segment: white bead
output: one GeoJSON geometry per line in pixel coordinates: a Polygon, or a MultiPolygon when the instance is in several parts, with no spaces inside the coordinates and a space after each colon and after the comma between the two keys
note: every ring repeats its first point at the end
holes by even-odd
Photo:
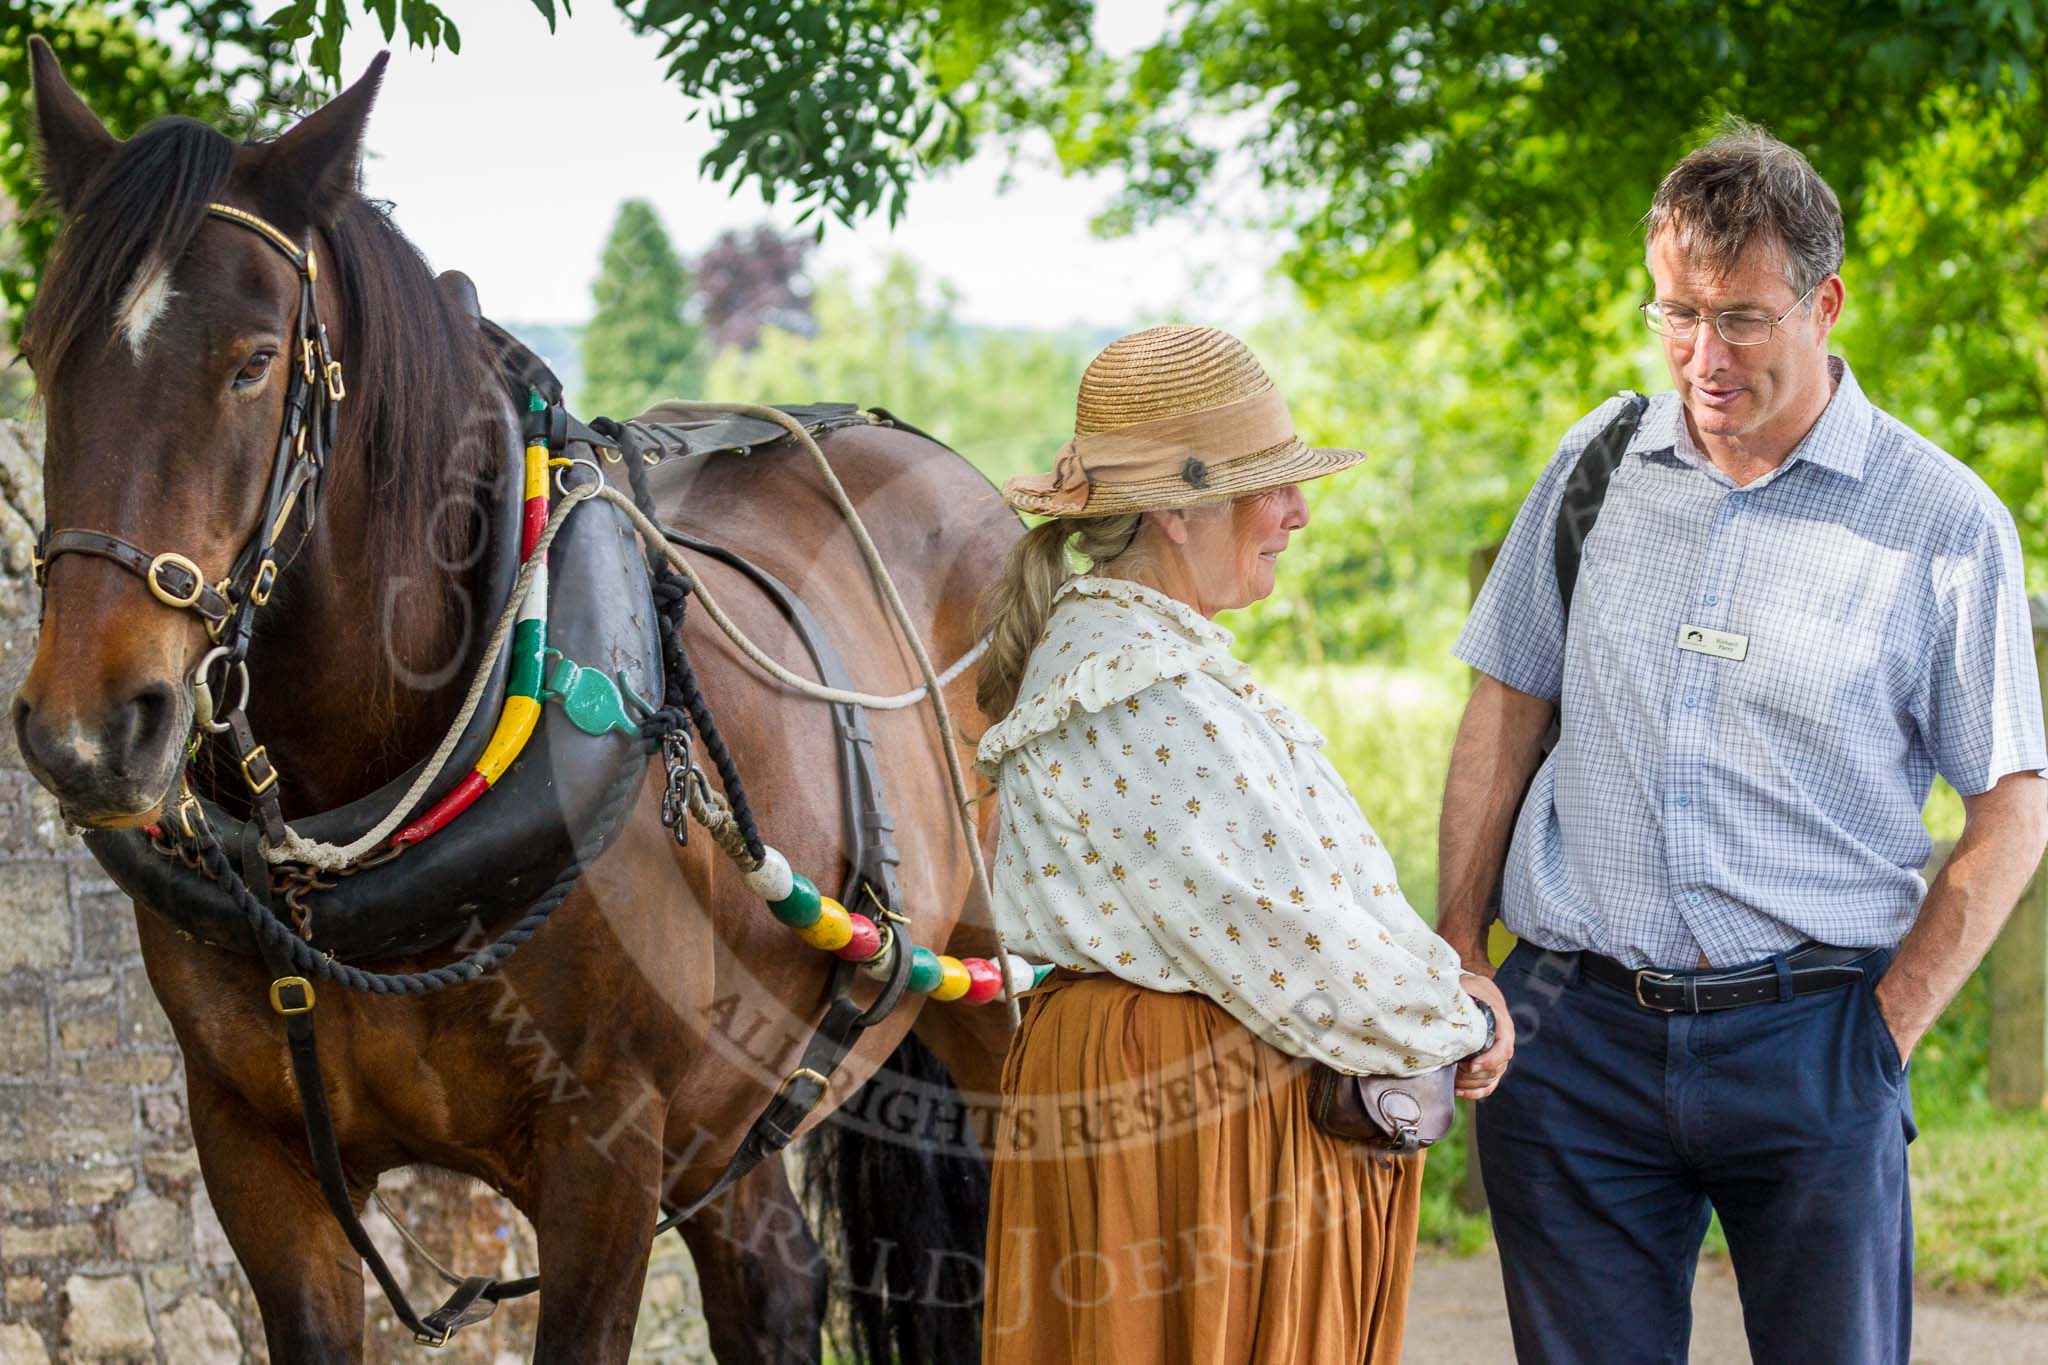
{"type": "Polygon", "coordinates": [[[890,925],[881,925],[883,937],[881,948],[874,957],[861,964],[860,970],[874,980],[887,981],[891,974],[899,941],[890,925]]]}
{"type": "Polygon", "coordinates": [[[1021,994],[1031,989],[1035,981],[1036,970],[1033,964],[1016,955],[1006,955],[1003,964],[1008,990],[1013,995],[1021,994]]]}
{"type": "Polygon", "coordinates": [[[766,847],[763,860],[759,866],[745,874],[744,881],[748,889],[762,900],[769,902],[779,901],[790,895],[793,888],[793,874],[784,856],[772,847],[766,847]]]}

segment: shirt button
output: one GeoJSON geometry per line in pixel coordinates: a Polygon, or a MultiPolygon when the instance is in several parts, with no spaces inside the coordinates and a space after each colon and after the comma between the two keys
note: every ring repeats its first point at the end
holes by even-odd
{"type": "Polygon", "coordinates": [[[1677,803],[1680,808],[1687,808],[1690,804],[1690,797],[1686,795],[1681,795],[1678,799],[1677,803]]]}
{"type": "Polygon", "coordinates": [[[1686,707],[1691,708],[1696,707],[1698,699],[1696,695],[1692,694],[1688,694],[1683,701],[1686,707]]]}
{"type": "Polygon", "coordinates": [[[1706,605],[1717,605],[1719,600],[1717,594],[1709,594],[1705,599],[1706,605]]]}

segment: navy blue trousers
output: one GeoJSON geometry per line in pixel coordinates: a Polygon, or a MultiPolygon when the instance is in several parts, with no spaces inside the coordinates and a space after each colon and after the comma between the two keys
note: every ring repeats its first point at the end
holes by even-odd
{"type": "Polygon", "coordinates": [[[1690,1290],[1711,1210],[1718,1211],[1728,1240],[1753,1358],[1760,1365],[1906,1365],[1909,1353],[1913,1250],[1906,1150],[1915,1133],[1905,1073],[1872,991],[1891,955],[1880,949],[1860,960],[1861,985],[1702,1015],[1657,1014],[1578,972],[1578,957],[1523,944],[1497,975],[1517,1026],[1517,1052],[1502,1085],[1478,1109],[1477,1142],[1500,1255],[1517,1356],[1524,1365],[1627,1365],[1686,1361],[1691,1328],[1690,1290]]]}

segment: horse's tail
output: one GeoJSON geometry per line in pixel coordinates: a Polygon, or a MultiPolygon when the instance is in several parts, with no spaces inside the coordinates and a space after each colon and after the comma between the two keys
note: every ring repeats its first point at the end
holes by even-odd
{"type": "Polygon", "coordinates": [[[971,1113],[944,1066],[914,1035],[907,1035],[874,1076],[816,1131],[802,1163],[806,1198],[820,1217],[837,1269],[834,1288],[847,1298],[852,1340],[837,1343],[838,1352],[861,1365],[958,1365],[979,1360],[985,1243],[989,1212],[989,1174],[981,1144],[994,1115],[971,1113]]]}

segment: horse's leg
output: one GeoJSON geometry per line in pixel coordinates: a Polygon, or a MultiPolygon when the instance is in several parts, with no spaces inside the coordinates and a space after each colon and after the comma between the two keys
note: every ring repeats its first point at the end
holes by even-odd
{"type": "Polygon", "coordinates": [[[260,1121],[242,1096],[193,1069],[188,1072],[189,1114],[207,1194],[256,1296],[271,1360],[279,1362],[359,1362],[364,1358],[364,1294],[361,1262],[326,1205],[303,1147],[293,1151],[273,1127],[260,1121]]]}
{"type": "Polygon", "coordinates": [[[778,1156],[765,1161],[722,1198],[679,1228],[696,1268],[713,1354],[724,1365],[818,1365],[828,1284],[824,1258],[789,1182],[783,1160],[778,1156]]]}
{"type": "Polygon", "coordinates": [[[542,1287],[533,1365],[621,1365],[628,1360],[648,1261],[651,1233],[657,1218],[662,1152],[660,1119],[665,1107],[645,1083],[637,1093],[622,1084],[574,1105],[553,1105],[537,1118],[531,1148],[536,1154],[531,1197],[520,1201],[536,1229],[542,1287]]]}

